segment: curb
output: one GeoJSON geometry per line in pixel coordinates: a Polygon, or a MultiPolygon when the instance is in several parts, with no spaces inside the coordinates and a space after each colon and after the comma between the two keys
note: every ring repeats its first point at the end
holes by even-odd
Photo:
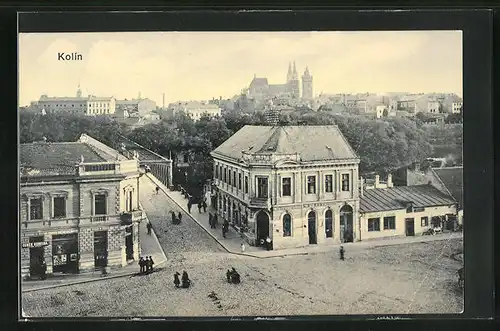
{"type": "MultiPolygon", "coordinates": [[[[168,261],[168,259],[159,241],[155,232],[154,227],[151,232],[155,239],[157,244],[160,249],[164,259],[162,263],[168,261]]],[[[143,208],[142,204],[140,202],[139,205],[144,214],[146,220],[149,222],[149,217],[148,219],[147,214],[143,208]]]]}
{"type": "MultiPolygon", "coordinates": [[[[26,293],[31,292],[44,290],[67,286],[83,284],[93,282],[101,281],[118,278],[132,276],[137,274],[137,272],[129,272],[129,273],[117,275],[112,275],[104,277],[93,279],[78,281],[68,283],[39,287],[23,290],[22,289],[22,293],[26,293]]],[[[167,262],[167,260],[160,261],[162,262],[157,263],[157,267],[167,262]]]]}

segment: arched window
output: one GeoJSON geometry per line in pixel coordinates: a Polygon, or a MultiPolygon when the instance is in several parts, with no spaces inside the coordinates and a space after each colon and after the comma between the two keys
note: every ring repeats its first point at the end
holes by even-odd
{"type": "Polygon", "coordinates": [[[284,237],[291,236],[291,217],[289,214],[285,214],[283,217],[283,235],[284,237]]]}
{"type": "Polygon", "coordinates": [[[325,212],[325,226],[326,238],[332,238],[333,236],[333,214],[331,210],[330,209],[325,212]]]}

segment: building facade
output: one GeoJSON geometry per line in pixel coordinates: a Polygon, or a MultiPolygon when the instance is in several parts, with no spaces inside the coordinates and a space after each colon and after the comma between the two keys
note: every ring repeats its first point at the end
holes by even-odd
{"type": "Polygon", "coordinates": [[[140,117],[143,117],[149,114],[156,109],[156,102],[147,98],[140,98],[142,99],[122,100],[116,100],[116,109],[122,112],[127,113],[131,116],[131,114],[136,114],[140,117]]]}
{"type": "Polygon", "coordinates": [[[203,116],[214,117],[221,116],[221,109],[218,105],[208,102],[192,101],[186,102],[179,102],[168,105],[173,117],[177,112],[183,112],[188,116],[195,121],[200,120],[203,116]]]}
{"type": "Polygon", "coordinates": [[[313,77],[310,73],[308,67],[306,67],[305,71],[302,77],[302,98],[305,100],[312,100],[313,98],[313,77]]]}
{"type": "Polygon", "coordinates": [[[139,205],[139,160],[129,160],[111,148],[86,135],[82,135],[77,142],[57,143],[33,143],[20,145],[20,217],[19,224],[21,235],[21,277],[35,277],[40,263],[44,260],[47,266],[47,274],[92,272],[97,269],[108,267],[112,268],[124,266],[138,259],[140,252],[139,225],[144,216],[139,205]]]}
{"type": "Polygon", "coordinates": [[[360,237],[360,230],[358,225],[359,213],[358,169],[359,159],[336,126],[291,126],[279,127],[251,126],[247,125],[211,153],[214,159],[214,182],[216,189],[216,207],[220,219],[225,219],[244,235],[245,241],[257,246],[268,236],[273,240],[273,249],[280,249],[333,242],[357,241],[360,237]]]}
{"type": "Polygon", "coordinates": [[[413,186],[392,186],[392,182],[389,178],[385,187],[378,187],[367,189],[361,186],[360,211],[360,240],[365,240],[390,237],[412,236],[419,235],[431,228],[442,228],[452,231],[457,223],[457,203],[452,196],[446,194],[429,184],[413,186]]]}

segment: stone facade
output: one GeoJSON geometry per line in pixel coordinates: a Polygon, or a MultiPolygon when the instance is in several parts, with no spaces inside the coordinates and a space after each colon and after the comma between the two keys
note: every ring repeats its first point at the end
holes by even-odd
{"type": "MultiPolygon", "coordinates": [[[[138,200],[139,186],[139,164],[137,160],[118,160],[114,154],[107,160],[103,160],[102,165],[94,162],[88,166],[84,164],[74,165],[75,171],[66,175],[49,173],[37,176],[21,175],[20,204],[21,252],[21,273],[23,277],[30,276],[30,260],[36,257],[41,258],[39,247],[43,247],[43,257],[47,266],[47,274],[52,274],[56,257],[65,256],[62,265],[72,265],[76,267],[61,272],[93,272],[96,268],[97,259],[95,231],[107,231],[105,253],[100,252],[106,256],[106,265],[110,267],[119,267],[127,265],[126,227],[132,226],[132,238],[133,259],[138,260],[140,252],[140,245],[138,233],[139,222],[143,219],[138,200]],[[104,201],[104,213],[97,211],[97,196],[104,201]],[[30,239],[38,239],[43,236],[43,243],[30,243],[30,239]],[[30,213],[31,203],[39,212],[30,213]],[[58,245],[54,247],[54,236],[58,236],[58,245]],[[56,197],[58,206],[58,215],[55,214],[56,197]],[[65,208],[61,207],[61,197],[65,208]],[[75,235],[66,238],[69,233],[75,235]]],[[[72,142],[66,146],[62,145],[62,149],[73,149],[72,142]]],[[[101,157],[105,154],[102,150],[101,157]]],[[[59,151],[64,155],[65,151],[59,151]]]]}

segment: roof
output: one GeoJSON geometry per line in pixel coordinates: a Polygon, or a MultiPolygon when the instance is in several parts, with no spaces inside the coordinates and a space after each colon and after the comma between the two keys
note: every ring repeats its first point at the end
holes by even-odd
{"type": "Polygon", "coordinates": [[[365,213],[401,209],[405,209],[408,202],[412,202],[414,207],[427,207],[453,204],[457,202],[450,196],[440,191],[431,185],[427,184],[426,185],[406,186],[398,186],[387,188],[368,189],[364,191],[364,196],[360,198],[360,211],[365,213]]]}
{"type": "Polygon", "coordinates": [[[55,97],[41,96],[39,100],[39,102],[50,101],[78,101],[83,102],[88,100],[88,98],[86,97],[55,97]]]}
{"type": "Polygon", "coordinates": [[[82,155],[86,162],[102,162],[106,160],[100,156],[87,144],[78,142],[64,142],[60,143],[36,142],[34,143],[20,144],[20,163],[23,168],[23,175],[30,176],[68,175],[75,174],[75,167],[81,160],[82,155]]]}
{"type": "Polygon", "coordinates": [[[242,151],[261,154],[299,154],[302,161],[306,162],[315,161],[337,160],[350,159],[359,159],[359,158],[336,125],[316,126],[260,126],[246,125],[212,152],[238,161],[243,155],[242,151]]]}
{"type": "Polygon", "coordinates": [[[434,168],[432,169],[436,175],[441,181],[448,190],[455,200],[458,202],[459,206],[463,206],[463,167],[462,166],[458,167],[452,167],[434,168]]]}
{"type": "Polygon", "coordinates": [[[250,85],[250,87],[255,86],[263,86],[268,85],[268,81],[267,78],[260,78],[254,77],[250,85]]]}

